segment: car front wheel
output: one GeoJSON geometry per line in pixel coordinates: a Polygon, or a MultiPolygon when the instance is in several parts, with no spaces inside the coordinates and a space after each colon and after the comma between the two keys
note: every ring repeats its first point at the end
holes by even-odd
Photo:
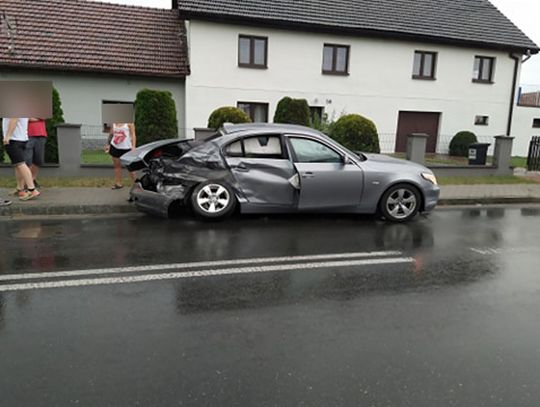
{"type": "Polygon", "coordinates": [[[202,218],[211,219],[222,219],[232,214],[236,205],[236,198],[232,189],[228,184],[217,181],[213,181],[200,184],[194,189],[191,195],[191,203],[194,213],[202,218]]]}
{"type": "Polygon", "coordinates": [[[388,220],[395,222],[405,222],[413,218],[418,212],[420,208],[421,200],[420,194],[416,188],[410,185],[404,184],[400,184],[392,187],[386,191],[381,200],[379,208],[382,215],[388,220]]]}

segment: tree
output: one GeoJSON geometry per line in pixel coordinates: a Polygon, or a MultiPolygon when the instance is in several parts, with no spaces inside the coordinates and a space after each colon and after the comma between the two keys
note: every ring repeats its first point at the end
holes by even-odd
{"type": "Polygon", "coordinates": [[[306,99],[293,99],[289,97],[284,97],[278,103],[274,117],[274,123],[281,123],[301,125],[306,126],[310,126],[311,122],[309,105],[306,99]]]}
{"type": "Polygon", "coordinates": [[[58,163],[58,151],[57,132],[56,125],[64,122],[63,112],[62,108],[60,95],[57,89],[53,87],[52,100],[52,117],[46,120],[47,139],[45,147],[45,163],[58,163]]]}
{"type": "Polygon", "coordinates": [[[250,117],[242,110],[238,108],[229,106],[225,106],[217,109],[212,112],[208,120],[208,128],[214,129],[218,129],[222,127],[224,123],[232,123],[236,124],[241,123],[250,123],[251,121],[250,117]]]}
{"type": "Polygon", "coordinates": [[[360,151],[370,153],[380,153],[379,139],[377,129],[374,123],[369,119],[357,114],[351,114],[343,116],[332,125],[330,136],[335,140],[352,151],[360,151]]]}
{"type": "Polygon", "coordinates": [[[146,144],[154,141],[178,137],[178,123],[176,111],[176,106],[171,92],[147,89],[143,89],[137,93],[135,104],[135,124],[138,145],[146,144]]]}

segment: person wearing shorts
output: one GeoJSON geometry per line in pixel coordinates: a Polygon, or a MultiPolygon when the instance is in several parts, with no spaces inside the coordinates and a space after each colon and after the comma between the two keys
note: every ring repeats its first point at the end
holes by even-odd
{"type": "MultiPolygon", "coordinates": [[[[111,155],[113,161],[115,178],[115,182],[111,189],[119,189],[123,188],[122,179],[122,169],[120,157],[126,153],[132,150],[136,147],[136,135],[135,128],[133,123],[114,123],[110,130],[110,133],[107,145],[105,147],[105,151],[111,155]]],[[[130,172],[131,179],[135,181],[135,172],[130,172]]]]}
{"type": "Polygon", "coordinates": [[[25,201],[37,198],[40,194],[35,188],[31,171],[25,161],[25,150],[28,139],[27,131],[28,127],[28,118],[3,118],[2,123],[4,137],[2,142],[14,168],[17,182],[17,194],[20,200],[25,201]]]}
{"type": "Polygon", "coordinates": [[[25,159],[27,166],[29,166],[32,174],[35,186],[38,187],[36,180],[40,167],[44,165],[45,151],[45,146],[47,139],[46,123],[44,119],[34,118],[30,118],[28,124],[28,140],[25,151],[25,159]]]}

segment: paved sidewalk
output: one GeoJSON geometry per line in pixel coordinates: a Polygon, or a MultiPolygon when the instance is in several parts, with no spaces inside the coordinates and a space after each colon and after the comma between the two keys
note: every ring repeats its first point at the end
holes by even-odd
{"type": "MultiPolygon", "coordinates": [[[[129,188],[125,187],[123,190],[115,191],[108,188],[46,188],[42,190],[42,194],[37,200],[28,202],[21,202],[15,197],[11,197],[13,203],[10,207],[0,208],[0,216],[39,215],[105,214],[128,213],[136,212],[135,208],[127,201],[129,188]]],[[[540,203],[540,184],[513,184],[509,185],[460,185],[442,186],[440,205],[479,204],[514,203],[540,203]]],[[[0,188],[0,197],[4,198],[8,196],[9,190],[0,188]]]]}
{"type": "Polygon", "coordinates": [[[21,215],[61,215],[84,214],[103,214],[135,212],[135,208],[127,201],[129,194],[129,187],[123,189],[114,191],[109,188],[43,188],[41,191],[41,196],[36,200],[25,202],[20,202],[17,197],[12,196],[8,197],[10,190],[0,188],[0,197],[11,199],[13,203],[10,207],[0,208],[0,216],[21,215]]]}

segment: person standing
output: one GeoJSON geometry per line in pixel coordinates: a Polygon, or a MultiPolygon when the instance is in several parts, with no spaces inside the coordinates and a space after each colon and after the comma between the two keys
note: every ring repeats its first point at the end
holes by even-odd
{"type": "Polygon", "coordinates": [[[25,150],[25,159],[26,163],[30,168],[35,186],[39,187],[37,180],[36,182],[40,167],[44,165],[45,151],[45,146],[47,139],[46,123],[44,119],[34,118],[30,118],[28,124],[28,141],[25,150]]]}
{"type": "MultiPolygon", "coordinates": [[[[136,147],[136,135],[134,123],[114,123],[111,128],[107,145],[105,147],[105,151],[111,155],[113,161],[115,178],[115,182],[112,188],[116,190],[123,188],[122,179],[122,168],[120,158],[122,156],[136,147]]],[[[135,181],[135,172],[130,172],[131,179],[135,181]]]]}
{"type": "Polygon", "coordinates": [[[17,194],[20,200],[25,201],[31,200],[37,198],[41,193],[35,189],[32,174],[25,161],[25,149],[28,138],[28,118],[3,118],[2,123],[4,136],[3,141],[4,146],[14,168],[17,182],[17,194]]]}

